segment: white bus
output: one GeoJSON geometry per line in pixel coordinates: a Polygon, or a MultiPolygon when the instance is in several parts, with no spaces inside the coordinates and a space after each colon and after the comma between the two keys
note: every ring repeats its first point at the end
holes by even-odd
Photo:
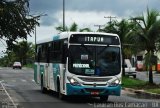
{"type": "Polygon", "coordinates": [[[59,98],[64,99],[65,96],[72,96],[70,95],[79,96],[89,96],[100,97],[100,100],[107,101],[109,95],[113,95],[120,96],[121,92],[121,84],[122,64],[121,45],[120,40],[118,35],[109,33],[89,32],[62,32],[62,33],[52,37],[51,38],[37,43],[36,48],[36,60],[34,68],[34,76],[35,82],[41,86],[41,92],[45,92],[48,90],[52,90],[58,92],[59,98]]]}

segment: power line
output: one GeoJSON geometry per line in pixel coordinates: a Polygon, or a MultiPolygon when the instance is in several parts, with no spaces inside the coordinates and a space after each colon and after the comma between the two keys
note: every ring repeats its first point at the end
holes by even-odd
{"type": "Polygon", "coordinates": [[[110,22],[109,20],[110,26],[111,24],[112,19],[117,18],[114,16],[115,17],[111,16],[104,17],[106,16],[103,17],[105,18],[109,18],[110,22]]]}

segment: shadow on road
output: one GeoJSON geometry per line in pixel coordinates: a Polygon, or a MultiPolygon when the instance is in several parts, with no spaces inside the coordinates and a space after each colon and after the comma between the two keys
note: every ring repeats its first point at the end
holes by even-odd
{"type": "MultiPolygon", "coordinates": [[[[96,97],[84,96],[66,96],[64,100],[61,100],[62,102],[69,103],[102,103],[102,101],[98,98],[100,97],[96,97]]],[[[59,97],[58,98],[58,93],[53,91],[49,91],[45,94],[54,98],[56,98],[60,100],[59,97]]],[[[104,103],[114,103],[109,101],[107,102],[104,103]]],[[[41,92],[40,90],[39,92],[41,92]]]]}

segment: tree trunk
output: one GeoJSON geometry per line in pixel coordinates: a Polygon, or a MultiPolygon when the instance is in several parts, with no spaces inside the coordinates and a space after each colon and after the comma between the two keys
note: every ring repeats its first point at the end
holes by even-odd
{"type": "Polygon", "coordinates": [[[152,66],[149,66],[149,83],[152,84],[153,84],[153,75],[152,70],[152,66]]]}

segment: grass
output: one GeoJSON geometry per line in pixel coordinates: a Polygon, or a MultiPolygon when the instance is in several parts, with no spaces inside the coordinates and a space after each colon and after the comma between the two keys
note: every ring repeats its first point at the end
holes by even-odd
{"type": "Polygon", "coordinates": [[[24,67],[31,68],[33,68],[33,64],[28,64],[24,65],[24,67]]]}
{"type": "Polygon", "coordinates": [[[136,79],[131,78],[127,77],[122,77],[122,87],[132,88],[139,89],[143,87],[141,86],[146,86],[147,82],[136,79]]]}
{"type": "Polygon", "coordinates": [[[160,94],[160,85],[152,84],[148,83],[148,82],[136,79],[127,77],[122,77],[122,87],[131,88],[135,89],[139,89],[144,90],[148,92],[160,94]]]}
{"type": "Polygon", "coordinates": [[[148,89],[144,91],[147,91],[148,92],[160,94],[160,88],[155,88],[153,89],[148,89]]]}

